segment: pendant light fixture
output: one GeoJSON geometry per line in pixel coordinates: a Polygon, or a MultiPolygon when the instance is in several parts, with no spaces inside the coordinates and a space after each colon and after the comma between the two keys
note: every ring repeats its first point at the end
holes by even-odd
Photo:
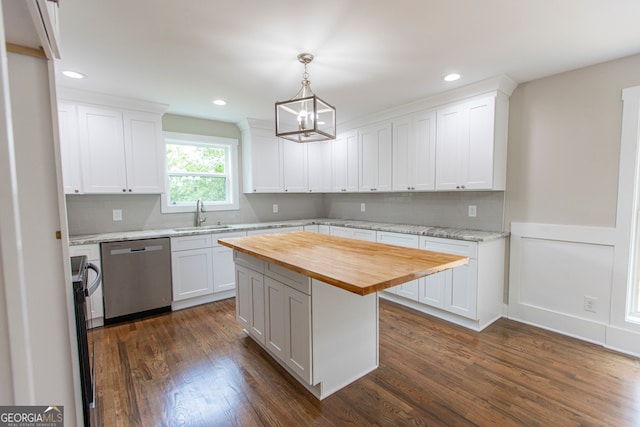
{"type": "Polygon", "coordinates": [[[307,66],[315,57],[309,53],[301,53],[297,57],[304,67],[302,87],[295,97],[289,100],[275,103],[276,125],[276,136],[297,142],[309,142],[335,139],[336,131],[336,111],[334,107],[317,97],[311,90],[307,66]]]}

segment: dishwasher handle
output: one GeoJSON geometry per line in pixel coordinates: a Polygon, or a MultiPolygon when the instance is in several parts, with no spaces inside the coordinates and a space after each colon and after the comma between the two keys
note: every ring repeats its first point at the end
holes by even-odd
{"type": "Polygon", "coordinates": [[[161,245],[151,245],[139,247],[128,248],[112,249],[110,252],[111,255],[122,255],[139,253],[144,252],[162,251],[164,248],[164,246],[160,244],[161,245]]]}
{"type": "Polygon", "coordinates": [[[85,296],[91,296],[99,286],[101,281],[101,274],[100,270],[96,265],[92,263],[88,263],[85,267],[86,269],[90,269],[94,271],[96,274],[96,276],[94,280],[85,290],[85,296]]]}

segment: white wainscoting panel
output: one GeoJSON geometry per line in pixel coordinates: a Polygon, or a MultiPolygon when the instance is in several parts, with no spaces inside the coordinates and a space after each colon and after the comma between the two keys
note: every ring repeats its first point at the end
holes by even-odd
{"type": "Polygon", "coordinates": [[[508,317],[512,319],[536,325],[585,340],[605,345],[610,312],[615,242],[615,229],[609,228],[520,223],[513,223],[511,227],[511,240],[508,317]],[[596,298],[595,313],[584,310],[584,297],[596,298]]]}

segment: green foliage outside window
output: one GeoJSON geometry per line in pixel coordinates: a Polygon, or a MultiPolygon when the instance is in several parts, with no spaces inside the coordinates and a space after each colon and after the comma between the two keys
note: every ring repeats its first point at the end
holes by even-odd
{"type": "Polygon", "coordinates": [[[166,144],[166,157],[169,182],[169,189],[170,204],[187,203],[194,203],[198,198],[206,202],[223,202],[227,200],[228,190],[228,185],[226,165],[228,157],[227,149],[220,147],[203,145],[171,144],[166,144]]]}

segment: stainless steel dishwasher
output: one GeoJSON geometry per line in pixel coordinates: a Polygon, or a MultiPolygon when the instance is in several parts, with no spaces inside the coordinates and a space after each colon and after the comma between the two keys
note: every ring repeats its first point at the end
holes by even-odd
{"type": "Polygon", "coordinates": [[[171,255],[169,238],[150,239],[104,243],[101,245],[105,323],[109,324],[141,317],[170,310],[172,293],[171,276],[171,255]]]}

